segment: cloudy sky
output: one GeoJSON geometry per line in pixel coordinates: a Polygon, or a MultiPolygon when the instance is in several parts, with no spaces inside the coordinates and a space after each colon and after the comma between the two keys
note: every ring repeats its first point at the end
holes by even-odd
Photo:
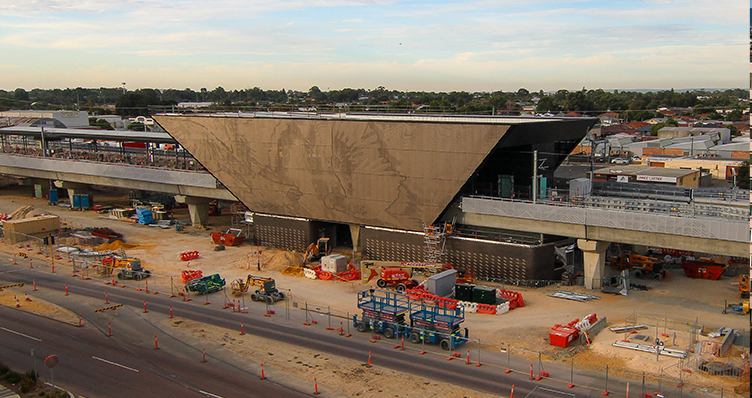
{"type": "Polygon", "coordinates": [[[12,90],[16,88],[115,87],[126,81],[128,88],[214,88],[220,85],[227,90],[249,88],[308,90],[313,84],[326,89],[385,87],[389,89],[438,91],[545,90],[593,88],[615,89],[732,88],[747,86],[747,10],[741,0],[597,0],[446,0],[424,1],[367,0],[0,0],[0,89],[12,90]]]}

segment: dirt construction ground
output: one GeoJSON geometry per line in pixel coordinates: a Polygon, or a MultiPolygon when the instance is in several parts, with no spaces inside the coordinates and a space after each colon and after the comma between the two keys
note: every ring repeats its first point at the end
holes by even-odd
{"type": "MultiPolygon", "coordinates": [[[[636,312],[693,323],[696,319],[706,333],[723,326],[748,331],[749,316],[734,313],[722,314],[725,299],[730,303],[740,303],[735,276],[725,276],[717,281],[689,279],[680,269],[671,270],[666,282],[643,281],[652,289],[648,291],[633,291],[626,297],[595,292],[601,298],[585,303],[549,297],[556,289],[594,294],[579,287],[526,288],[505,286],[504,288],[522,293],[525,306],[502,315],[466,314],[465,325],[473,338],[482,340],[484,348],[497,351],[502,346],[511,346],[514,354],[523,354],[523,349],[536,358],[539,351],[550,360],[574,356],[576,362],[657,374],[678,361],[661,357],[657,363],[654,355],[613,347],[612,343],[625,337],[605,329],[592,339],[592,345],[560,348],[549,345],[548,333],[554,324],[564,324],[592,313],[607,318],[610,327],[620,326],[636,312]]],[[[75,226],[108,227],[124,235],[128,255],[142,259],[145,267],[155,273],[149,284],[168,291],[170,276],[180,285],[180,271],[187,269],[202,270],[204,275],[219,273],[228,282],[250,274],[274,277],[280,290],[291,292],[293,300],[332,307],[332,311],[357,313],[356,293],[367,288],[358,281],[345,282],[306,279],[296,267],[302,260],[302,254],[246,244],[215,252],[209,233],[230,227],[230,215],[212,217],[206,230],[187,226],[184,231],[145,226],[106,218],[92,211],[71,211],[66,208],[48,205],[46,200],[31,198],[32,187],[11,186],[0,189],[0,213],[10,213],[27,204],[35,208],[30,214],[55,214],[75,226]],[[188,263],[180,260],[178,254],[187,250],[197,250],[201,255],[188,263]],[[262,271],[256,270],[259,261],[262,271]]],[[[330,370],[346,387],[342,392],[348,396],[485,396],[441,383],[395,374],[362,374],[364,369],[344,361],[325,361],[301,348],[280,346],[275,365],[295,376],[303,376],[306,370],[296,362],[315,363],[330,370]],[[404,383],[383,383],[378,380],[394,380],[399,376],[404,383]],[[454,393],[446,395],[449,387],[454,393]]],[[[684,375],[685,382],[733,390],[742,395],[749,395],[749,379],[705,375],[702,371],[684,375]]],[[[214,342],[228,338],[225,330],[186,321],[173,325],[181,331],[214,342]]],[[[672,347],[674,331],[660,327],[640,332],[653,338],[656,333],[666,333],[670,338],[661,337],[671,349],[688,346],[689,333],[676,331],[676,347],[672,347]]],[[[127,205],[128,192],[93,192],[95,203],[102,205],[127,205]]],[[[267,361],[260,342],[246,338],[240,353],[258,361],[267,361]]],[[[66,312],[52,304],[45,306],[40,303],[36,311],[53,313],[55,317],[64,317],[66,312]]],[[[722,359],[742,365],[743,350],[733,349],[731,358],[722,359]]],[[[11,293],[0,296],[0,304],[16,306],[11,293]]],[[[187,209],[175,209],[174,218],[188,221],[187,209]]],[[[14,255],[14,246],[0,245],[0,250],[14,255]]],[[[352,251],[342,247],[341,255],[352,256],[352,251]]],[[[747,266],[738,266],[737,272],[748,272],[747,266]]],[[[226,344],[238,344],[235,337],[226,344]]],[[[699,336],[700,340],[713,340],[706,336],[699,336]]],[[[485,285],[503,287],[489,283],[478,282],[485,285]]]]}

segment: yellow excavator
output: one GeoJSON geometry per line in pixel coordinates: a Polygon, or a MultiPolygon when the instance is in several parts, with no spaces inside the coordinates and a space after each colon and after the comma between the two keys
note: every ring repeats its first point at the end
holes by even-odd
{"type": "Polygon", "coordinates": [[[329,238],[319,238],[316,243],[311,243],[306,250],[304,254],[304,263],[307,263],[319,261],[323,256],[329,255],[331,251],[331,247],[329,245],[329,238]]]}
{"type": "Polygon", "coordinates": [[[250,286],[254,286],[258,288],[251,295],[251,299],[254,301],[264,301],[268,304],[272,304],[278,301],[285,299],[285,294],[277,289],[274,278],[254,276],[248,273],[246,280],[238,279],[231,282],[231,294],[238,296],[248,292],[250,286]]]}

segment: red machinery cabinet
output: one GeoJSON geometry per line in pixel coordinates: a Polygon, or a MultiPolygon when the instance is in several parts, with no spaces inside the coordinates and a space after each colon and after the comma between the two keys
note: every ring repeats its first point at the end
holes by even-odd
{"type": "Polygon", "coordinates": [[[566,348],[579,337],[579,331],[575,328],[558,325],[553,327],[551,332],[549,332],[550,343],[555,346],[566,348]]]}

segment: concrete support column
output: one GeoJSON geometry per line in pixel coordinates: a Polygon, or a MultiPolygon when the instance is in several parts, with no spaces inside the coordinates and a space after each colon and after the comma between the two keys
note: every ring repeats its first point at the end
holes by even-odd
{"type": "Polygon", "coordinates": [[[193,226],[204,226],[208,224],[209,212],[209,199],[205,198],[191,197],[180,195],[176,195],[175,198],[178,203],[186,203],[188,206],[191,222],[193,226]]]}
{"type": "Polygon", "coordinates": [[[359,252],[361,251],[360,238],[360,233],[362,228],[360,225],[356,225],[350,224],[352,225],[349,225],[352,240],[353,244],[353,251],[355,252],[359,252]]]}
{"type": "Polygon", "coordinates": [[[583,251],[584,269],[584,285],[586,289],[598,289],[602,287],[602,281],[605,271],[605,254],[610,242],[597,241],[584,239],[577,239],[578,248],[583,251]]]}

